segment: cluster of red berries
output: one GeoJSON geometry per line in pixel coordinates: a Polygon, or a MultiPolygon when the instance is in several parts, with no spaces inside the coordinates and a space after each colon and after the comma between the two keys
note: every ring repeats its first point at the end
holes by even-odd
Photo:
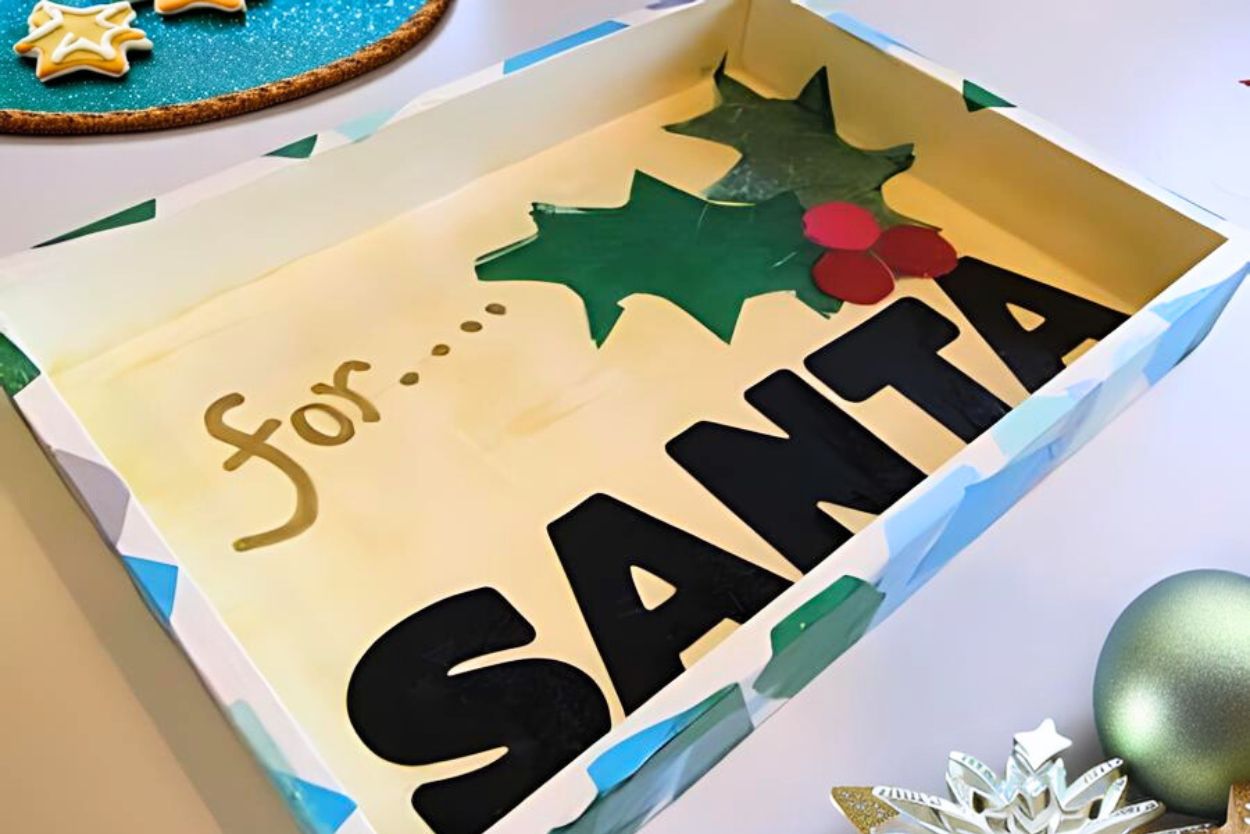
{"type": "Polygon", "coordinates": [[[804,234],[811,241],[827,249],[812,268],[812,277],[817,287],[827,294],[842,301],[859,304],[874,304],[886,298],[894,288],[896,278],[907,277],[938,278],[951,272],[958,265],[955,249],[935,229],[912,225],[897,225],[883,231],[870,211],[856,204],[847,202],[830,202],[811,207],[804,214],[804,234]]]}

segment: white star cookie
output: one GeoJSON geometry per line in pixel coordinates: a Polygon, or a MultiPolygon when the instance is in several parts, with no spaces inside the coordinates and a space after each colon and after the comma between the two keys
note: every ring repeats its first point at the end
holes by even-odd
{"type": "Polygon", "coordinates": [[[131,49],[151,50],[152,44],[143,31],[130,26],[136,15],[129,2],[115,2],[81,8],[67,6],[48,0],[39,0],[28,17],[28,34],[14,45],[14,49],[19,55],[36,58],[35,76],[44,82],[77,71],[88,71],[116,78],[125,75],[130,67],[127,51],[131,49]]]}

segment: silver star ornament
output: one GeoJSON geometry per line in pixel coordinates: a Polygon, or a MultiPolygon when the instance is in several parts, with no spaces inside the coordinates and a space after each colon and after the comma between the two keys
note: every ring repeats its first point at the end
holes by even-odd
{"type": "Polygon", "coordinates": [[[1061,753],[1072,743],[1056,731],[1054,722],[1047,718],[1036,730],[1015,734],[1012,754],[1002,777],[975,757],[954,751],[950,754],[946,778],[950,799],[894,787],[837,787],[832,790],[833,804],[864,834],[1130,834],[1161,816],[1166,809],[1154,799],[1125,806],[1128,781],[1120,759],[1112,759],[1094,767],[1069,784],[1061,753]]]}

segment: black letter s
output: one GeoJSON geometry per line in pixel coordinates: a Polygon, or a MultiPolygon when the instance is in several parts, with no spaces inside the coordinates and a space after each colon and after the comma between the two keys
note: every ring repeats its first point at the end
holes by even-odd
{"type": "Polygon", "coordinates": [[[364,654],[352,674],[347,693],[348,716],[359,737],[377,756],[402,765],[430,764],[505,746],[508,753],[485,767],[460,776],[419,786],[411,797],[414,809],[438,834],[480,834],[611,728],[607,702],[590,676],[565,663],[547,659],[515,660],[449,676],[448,671],[466,660],[531,643],[536,635],[529,623],[493,588],[479,588],[445,599],[415,613],[388,630],[364,654]]]}

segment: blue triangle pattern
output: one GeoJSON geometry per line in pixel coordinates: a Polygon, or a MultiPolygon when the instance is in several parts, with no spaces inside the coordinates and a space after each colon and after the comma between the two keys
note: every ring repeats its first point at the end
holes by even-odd
{"type": "Polygon", "coordinates": [[[312,783],[287,773],[275,770],[271,772],[286,800],[310,834],[335,834],[357,808],[356,803],[344,794],[312,783]]]}
{"type": "Polygon", "coordinates": [[[381,110],[364,115],[340,125],[335,129],[352,142],[358,142],[372,135],[379,129],[398,111],[394,110],[381,110]]]}
{"type": "Polygon", "coordinates": [[[139,584],[151,604],[167,622],[172,614],[179,570],[176,566],[151,560],[123,555],[122,559],[133,577],[139,584]]]}

